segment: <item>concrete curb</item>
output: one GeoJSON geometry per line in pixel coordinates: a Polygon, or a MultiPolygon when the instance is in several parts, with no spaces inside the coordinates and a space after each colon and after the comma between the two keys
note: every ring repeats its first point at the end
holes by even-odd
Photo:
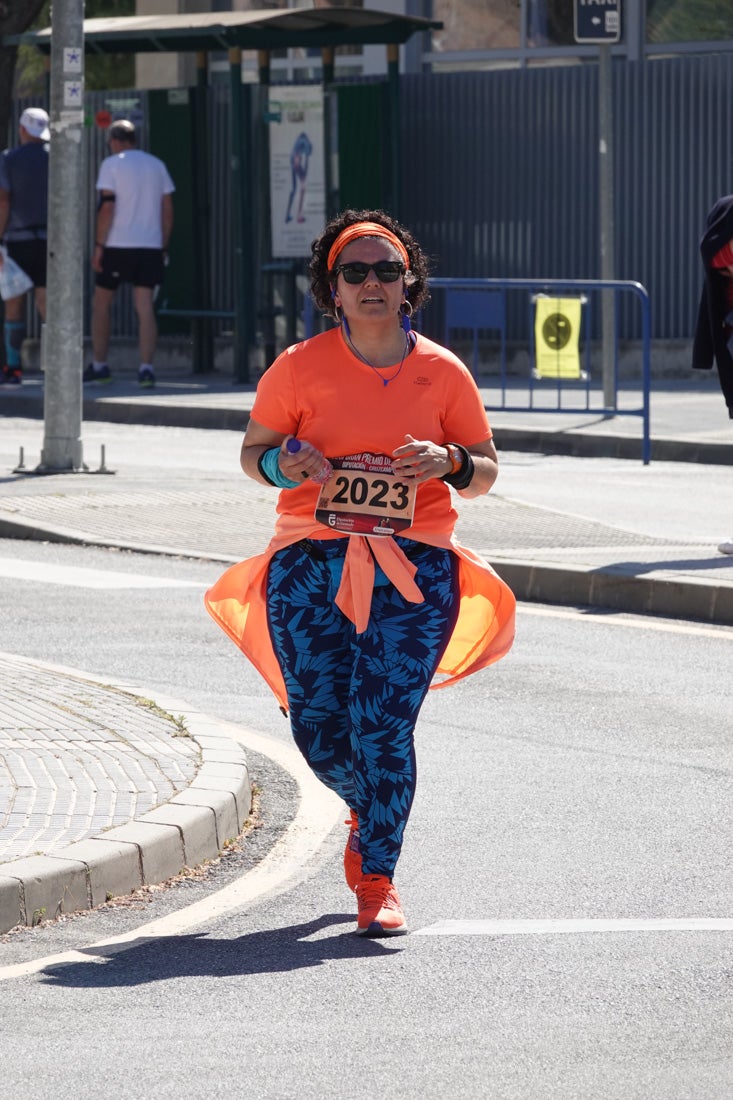
{"type": "Polygon", "coordinates": [[[127,550],[144,554],[194,558],[210,561],[219,561],[225,564],[233,564],[233,559],[230,555],[192,550],[188,548],[135,542],[129,539],[117,539],[51,524],[40,525],[36,522],[3,513],[0,506],[0,538],[78,545],[127,550]]]}
{"type": "MultiPolygon", "coordinates": [[[[151,390],[148,398],[86,398],[83,402],[83,420],[123,424],[244,431],[249,420],[250,410],[244,406],[240,409],[223,406],[168,405],[155,400],[155,390],[151,390]]],[[[14,393],[9,401],[3,405],[2,415],[32,419],[43,419],[43,398],[14,393]]],[[[243,389],[243,398],[250,392],[243,389]]]]}
{"type": "Polygon", "coordinates": [[[491,565],[513,591],[518,600],[563,605],[581,605],[637,614],[647,614],[694,620],[722,625],[733,625],[733,587],[702,579],[691,584],[683,580],[624,574],[613,570],[593,569],[569,565],[539,565],[535,563],[495,559],[491,565]]]}
{"type": "MultiPolygon", "coordinates": [[[[242,384],[242,408],[219,405],[175,403],[165,396],[157,400],[155,390],[144,395],[102,396],[85,396],[83,403],[83,420],[88,421],[204,429],[244,431],[249,420],[253,389],[251,384],[242,384]]],[[[581,429],[565,430],[502,427],[502,408],[488,406],[497,444],[500,450],[532,453],[642,460],[642,431],[639,417],[639,434],[631,436],[585,432],[581,429]]],[[[651,441],[651,460],[733,466],[733,443],[653,437],[651,441]]],[[[1,410],[3,415],[42,420],[44,413],[42,395],[12,392],[1,410]]]]}
{"type": "MultiPolygon", "coordinates": [[[[557,431],[504,428],[499,425],[494,427],[494,437],[499,450],[529,453],[561,455],[573,457],[592,457],[637,460],[642,458],[642,438],[584,433],[579,431],[557,431]]],[[[717,465],[733,465],[733,444],[700,442],[660,438],[651,438],[651,461],[698,463],[717,465]]]]}
{"type": "MultiPolygon", "coordinates": [[[[598,569],[576,565],[540,564],[529,561],[495,559],[491,564],[512,589],[517,599],[561,605],[585,605],[632,613],[646,613],[733,626],[733,587],[701,578],[693,583],[668,578],[630,575],[609,569],[598,569]]],[[[0,537],[111,547],[148,553],[175,554],[191,557],[199,557],[193,551],[139,544],[76,532],[51,525],[40,526],[35,522],[4,516],[0,511],[0,537]]],[[[230,556],[207,553],[205,559],[231,563],[230,556]]]]}
{"type": "MultiPolygon", "coordinates": [[[[218,856],[227,840],[238,836],[251,810],[251,784],[244,749],[224,733],[217,720],[188,709],[184,702],[157,697],[156,706],[181,716],[190,735],[201,748],[202,763],[192,784],[165,803],[122,826],[109,829],[92,838],[65,846],[48,855],[33,856],[0,864],[0,934],[18,925],[35,926],[40,920],[97,907],[113,897],[123,896],[145,885],[157,884],[179,873],[185,867],[193,867],[218,856]]],[[[112,685],[147,699],[150,694],[123,684],[112,685]]]]}
{"type": "MultiPolygon", "coordinates": [[[[632,613],[645,613],[733,626],[733,587],[701,578],[692,583],[661,577],[631,575],[608,569],[599,569],[577,565],[539,564],[530,561],[495,559],[490,563],[512,589],[518,600],[564,605],[584,605],[632,613]]],[[[0,510],[0,537],[110,547],[141,552],[199,557],[194,551],[169,547],[139,544],[126,540],[94,536],[52,525],[45,525],[5,515],[0,510]]],[[[205,559],[231,565],[233,558],[208,552],[205,559]]]]}

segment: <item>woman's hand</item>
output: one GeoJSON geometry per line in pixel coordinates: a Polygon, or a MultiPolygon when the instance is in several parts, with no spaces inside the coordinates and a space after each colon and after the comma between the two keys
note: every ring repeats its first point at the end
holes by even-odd
{"type": "Polygon", "coordinates": [[[295,481],[306,480],[313,475],[317,475],[322,469],[325,457],[320,451],[307,441],[299,438],[300,447],[294,454],[287,450],[287,443],[294,436],[286,436],[281,443],[279,465],[284,475],[295,481]]]}
{"type": "Polygon", "coordinates": [[[406,443],[393,451],[393,470],[403,477],[413,479],[421,483],[433,478],[441,478],[451,470],[452,462],[445,447],[428,440],[418,440],[406,433],[405,437],[406,443]]]}
{"type": "Polygon", "coordinates": [[[282,473],[292,481],[303,482],[322,468],[324,457],[313,445],[302,439],[300,448],[294,455],[287,450],[287,442],[294,436],[277,433],[250,418],[241,449],[240,461],[244,473],[263,484],[269,484],[258,468],[258,460],[265,451],[273,447],[279,447],[278,465],[282,473]]]}
{"type": "MultiPolygon", "coordinates": [[[[406,443],[393,452],[393,470],[406,478],[410,478],[422,483],[432,478],[442,478],[449,473],[453,465],[446,447],[429,440],[418,440],[409,434],[405,434],[406,443]]],[[[467,488],[459,491],[460,495],[470,498],[487,493],[494,483],[498,474],[498,458],[493,442],[489,440],[467,447],[474,464],[474,475],[467,488]]]]}

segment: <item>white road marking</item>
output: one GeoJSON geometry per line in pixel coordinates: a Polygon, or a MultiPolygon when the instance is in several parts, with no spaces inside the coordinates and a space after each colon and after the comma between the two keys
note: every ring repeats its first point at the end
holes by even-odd
{"type": "Polygon", "coordinates": [[[189,581],[132,573],[49,564],[41,562],[16,559],[0,558],[0,577],[18,580],[102,590],[119,589],[154,589],[166,587],[188,588],[208,588],[207,582],[189,581]]]}
{"type": "Polygon", "coordinates": [[[138,927],[120,936],[97,941],[82,948],[0,968],[0,981],[35,974],[48,967],[71,962],[85,962],[95,966],[106,961],[110,950],[130,942],[177,935],[238,908],[251,906],[265,896],[281,892],[306,878],[312,871],[307,865],[345,811],[344,804],[316,779],[295,747],[223,721],[205,718],[197,712],[186,711],[186,704],[176,700],[168,700],[155,694],[157,704],[185,717],[187,726],[195,737],[197,721],[206,726],[210,736],[218,731],[250,749],[273,760],[291,774],[298,784],[301,798],[296,817],[262,862],[237,880],[208,897],[177,911],[138,927]]]}
{"type": "Polygon", "coordinates": [[[553,607],[542,607],[522,602],[518,605],[520,615],[529,615],[558,618],[575,621],[594,622],[601,625],[713,638],[720,640],[733,641],[733,630],[728,626],[723,625],[707,627],[692,623],[649,618],[642,615],[632,616],[632,613],[612,612],[589,608],[581,611],[574,609],[564,609],[553,607]]]}
{"type": "Polygon", "coordinates": [[[436,936],[463,936],[468,935],[501,936],[607,933],[654,932],[726,932],[733,931],[733,918],[660,918],[638,919],[599,919],[477,920],[443,920],[416,931],[413,935],[436,936]]]}

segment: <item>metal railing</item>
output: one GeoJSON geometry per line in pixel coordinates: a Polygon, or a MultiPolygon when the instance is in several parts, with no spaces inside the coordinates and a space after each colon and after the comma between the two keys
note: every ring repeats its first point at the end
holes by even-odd
{"type": "Polygon", "coordinates": [[[548,413],[590,412],[605,416],[634,416],[642,418],[642,459],[645,465],[650,461],[651,324],[649,295],[641,283],[623,280],[456,278],[434,278],[429,281],[434,300],[429,311],[417,320],[417,328],[448,346],[461,344],[451,334],[462,332],[472,346],[471,372],[479,379],[479,334],[484,342],[493,332],[499,353],[488,363],[490,376],[496,377],[500,400],[491,406],[508,412],[525,411],[548,413]],[[535,336],[535,309],[538,295],[580,297],[582,302],[578,347],[582,365],[576,379],[539,377],[535,336]],[[639,407],[619,406],[619,319],[622,309],[628,310],[630,297],[639,303],[638,326],[641,363],[639,407]],[[612,328],[612,378],[607,378],[605,362],[602,375],[593,365],[593,355],[608,337],[601,329],[602,311],[596,301],[603,292],[613,293],[612,328]],[[510,370],[507,352],[510,343],[515,353],[527,349],[527,367],[510,370]],[[471,308],[462,312],[459,304],[462,291],[467,301],[474,296],[471,308]],[[482,294],[487,308],[482,316],[480,305],[482,294]],[[522,404],[516,398],[525,390],[527,398],[522,404]],[[449,295],[453,300],[449,314],[449,295]]]}

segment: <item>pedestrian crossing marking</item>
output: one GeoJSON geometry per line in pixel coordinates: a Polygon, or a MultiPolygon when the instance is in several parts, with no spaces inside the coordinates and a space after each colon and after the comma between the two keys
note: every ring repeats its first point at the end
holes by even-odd
{"type": "Polygon", "coordinates": [[[462,936],[471,935],[498,936],[578,934],[599,933],[670,932],[724,932],[733,931],[733,918],[693,918],[655,918],[587,919],[583,918],[565,919],[443,920],[416,931],[413,935],[434,936],[462,936]]]}

